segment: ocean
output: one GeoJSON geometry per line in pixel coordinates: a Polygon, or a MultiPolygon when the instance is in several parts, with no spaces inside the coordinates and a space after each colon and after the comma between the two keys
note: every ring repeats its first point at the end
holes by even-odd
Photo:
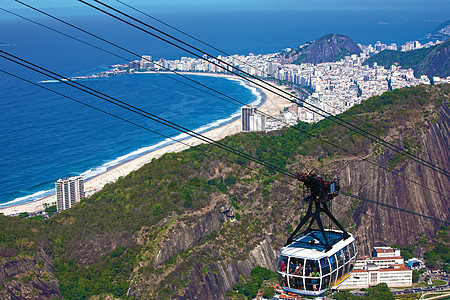
{"type": "MultiPolygon", "coordinates": [[[[169,142],[165,138],[116,119],[4,74],[0,72],[0,130],[0,173],[2,177],[0,184],[0,207],[31,201],[51,193],[58,178],[82,174],[86,179],[94,176],[117,164],[121,163],[169,142]]],[[[294,48],[305,42],[332,32],[347,35],[358,43],[373,44],[377,41],[401,44],[411,40],[424,40],[425,34],[433,30],[446,15],[438,10],[430,15],[412,9],[408,11],[367,11],[345,10],[337,12],[329,10],[313,11],[242,12],[234,11],[220,12],[162,13],[155,16],[231,54],[260,54],[278,52],[287,47],[294,48]]],[[[135,74],[123,76],[82,80],[83,84],[130,103],[192,130],[206,130],[228,122],[239,115],[239,107],[172,80],[176,75],[162,76],[158,74],[135,74]]],[[[67,77],[87,75],[107,70],[114,64],[127,62],[28,22],[1,12],[0,17],[0,49],[26,59],[67,77]]],[[[67,20],[140,54],[152,55],[154,59],[177,59],[183,56],[192,56],[155,39],[101,15],[68,15],[67,20]]],[[[135,115],[59,83],[48,81],[48,78],[1,59],[0,68],[74,98],[124,117],[167,136],[176,137],[180,132],[135,115]]],[[[240,81],[200,76],[191,77],[246,104],[261,100],[260,94],[240,81]]],[[[95,40],[56,22],[32,13],[27,13],[28,17],[90,42],[95,40]]],[[[103,43],[95,43],[132,61],[138,58],[103,43]]],[[[192,42],[214,55],[223,54],[207,48],[197,42],[192,42]]],[[[152,20],[152,25],[163,28],[152,20]]],[[[179,33],[167,30],[180,37],[179,33]]]]}

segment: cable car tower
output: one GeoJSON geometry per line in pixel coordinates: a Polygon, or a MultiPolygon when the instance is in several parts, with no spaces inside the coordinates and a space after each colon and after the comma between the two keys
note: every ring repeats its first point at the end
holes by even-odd
{"type": "Polygon", "coordinates": [[[338,286],[349,277],[355,263],[357,252],[354,236],[348,233],[332,214],[328,207],[331,200],[338,195],[340,189],[339,180],[327,181],[313,174],[297,173],[296,178],[303,183],[311,194],[303,200],[308,203],[307,213],[300,223],[288,239],[280,254],[277,270],[282,288],[286,291],[304,295],[315,296],[321,295],[329,289],[338,286]],[[321,213],[327,214],[328,218],[341,230],[325,229],[321,219],[321,213]],[[318,229],[311,228],[317,222],[318,229]],[[301,231],[308,222],[307,228],[301,231]]]}

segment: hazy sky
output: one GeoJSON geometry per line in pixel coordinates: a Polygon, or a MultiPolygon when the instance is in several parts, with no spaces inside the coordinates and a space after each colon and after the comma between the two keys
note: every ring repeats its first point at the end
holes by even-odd
{"type": "MultiPolygon", "coordinates": [[[[421,8],[427,10],[431,9],[435,10],[439,8],[449,11],[450,5],[448,0],[379,0],[375,1],[353,0],[152,0],[122,0],[131,5],[152,7],[153,9],[164,10],[171,9],[180,10],[185,9],[208,10],[251,10],[249,9],[264,10],[284,9],[293,10],[325,8],[332,9],[350,9],[354,8],[359,9],[416,9],[421,8]]],[[[75,0],[22,0],[27,3],[43,8],[56,8],[79,7],[84,5],[75,0]]],[[[21,5],[12,0],[4,0],[0,7],[9,9],[14,8],[21,8],[21,5]]],[[[114,0],[102,0],[108,3],[119,4],[114,0]]]]}

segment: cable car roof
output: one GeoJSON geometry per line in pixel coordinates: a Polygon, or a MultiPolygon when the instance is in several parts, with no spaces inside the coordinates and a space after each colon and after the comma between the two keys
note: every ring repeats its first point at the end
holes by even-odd
{"type": "Polygon", "coordinates": [[[347,245],[354,241],[354,237],[350,233],[350,237],[344,240],[344,234],[342,231],[334,230],[326,230],[326,234],[330,244],[333,247],[328,251],[324,251],[326,250],[324,245],[325,243],[322,233],[319,231],[312,231],[298,238],[290,244],[282,248],[281,255],[291,256],[309,259],[318,259],[330,256],[347,245]]]}

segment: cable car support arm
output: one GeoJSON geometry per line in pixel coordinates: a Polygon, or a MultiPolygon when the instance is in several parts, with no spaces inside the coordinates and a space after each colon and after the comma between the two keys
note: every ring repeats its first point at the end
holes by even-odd
{"type": "Polygon", "coordinates": [[[315,175],[302,173],[297,173],[296,176],[298,180],[303,182],[311,194],[303,200],[308,203],[308,208],[305,216],[288,239],[285,245],[286,246],[296,240],[296,238],[312,231],[311,226],[316,222],[324,239],[324,245],[327,250],[331,249],[330,241],[328,239],[320,215],[323,211],[337,227],[344,233],[343,237],[345,239],[350,236],[344,228],[331,213],[328,207],[328,202],[337,196],[340,189],[339,180],[327,181],[323,180],[322,178],[315,175]],[[309,220],[311,220],[306,230],[298,234],[298,233],[309,220]]]}

